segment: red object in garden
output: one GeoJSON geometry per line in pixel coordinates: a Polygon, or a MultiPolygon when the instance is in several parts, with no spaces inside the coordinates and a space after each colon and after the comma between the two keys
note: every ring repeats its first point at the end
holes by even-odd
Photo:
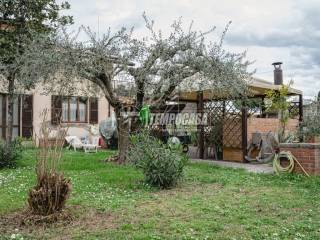
{"type": "Polygon", "coordinates": [[[102,149],[107,149],[107,145],[102,137],[100,137],[99,140],[99,147],[100,145],[102,149]]]}

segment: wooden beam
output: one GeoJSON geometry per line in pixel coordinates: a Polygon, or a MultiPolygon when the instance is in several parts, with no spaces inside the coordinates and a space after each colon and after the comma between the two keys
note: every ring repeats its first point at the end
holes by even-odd
{"type": "Polygon", "coordinates": [[[299,121],[302,122],[303,118],[303,97],[301,93],[299,96],[299,121]]]}
{"type": "Polygon", "coordinates": [[[248,128],[247,123],[247,109],[244,105],[242,108],[242,144],[243,158],[243,162],[247,162],[245,158],[245,157],[247,154],[247,144],[248,146],[247,139],[247,132],[248,128]]]}
{"type": "Polygon", "coordinates": [[[263,97],[265,96],[261,97],[262,102],[261,105],[261,116],[264,117],[265,117],[266,106],[265,105],[265,97],[263,97]]]}
{"type": "MultiPolygon", "coordinates": [[[[198,141],[199,147],[199,157],[200,159],[204,159],[204,127],[202,124],[197,126],[198,130],[199,138],[199,143],[198,141]]],[[[200,113],[201,113],[201,120],[203,117],[204,109],[203,92],[203,91],[197,93],[197,112],[200,113]]]]}

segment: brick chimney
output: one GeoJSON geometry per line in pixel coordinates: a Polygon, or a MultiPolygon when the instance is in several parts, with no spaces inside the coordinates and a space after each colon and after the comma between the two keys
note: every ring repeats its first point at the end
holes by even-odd
{"type": "Polygon", "coordinates": [[[283,73],[281,68],[282,62],[275,62],[271,64],[274,66],[274,84],[277,85],[282,85],[283,83],[283,73]]]}

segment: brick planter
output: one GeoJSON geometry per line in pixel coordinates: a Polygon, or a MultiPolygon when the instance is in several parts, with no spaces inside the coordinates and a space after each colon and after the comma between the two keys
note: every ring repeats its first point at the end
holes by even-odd
{"type": "Polygon", "coordinates": [[[320,143],[320,137],[318,136],[312,136],[314,137],[310,137],[306,139],[306,142],[311,143],[320,143]]]}
{"type": "MultiPolygon", "coordinates": [[[[306,171],[311,175],[320,175],[320,143],[287,143],[283,144],[280,144],[280,147],[281,151],[290,151],[297,159],[306,171]]],[[[295,163],[294,172],[299,173],[303,173],[302,170],[299,165],[295,163]]],[[[286,161],[282,159],[281,163],[282,165],[286,165],[286,161]]]]}

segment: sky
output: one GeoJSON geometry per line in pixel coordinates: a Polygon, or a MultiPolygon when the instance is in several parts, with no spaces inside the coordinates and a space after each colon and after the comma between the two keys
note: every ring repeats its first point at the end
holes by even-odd
{"type": "Polygon", "coordinates": [[[77,28],[82,25],[88,26],[101,34],[109,28],[114,31],[119,30],[122,26],[134,27],[136,35],[144,34],[145,28],[142,14],[145,10],[147,15],[155,21],[155,27],[164,31],[168,30],[173,21],[181,17],[187,28],[189,22],[194,21],[194,28],[205,31],[216,25],[216,35],[210,36],[213,40],[221,34],[228,22],[233,21],[225,38],[224,48],[229,51],[236,52],[247,51],[247,59],[255,62],[250,66],[250,70],[256,70],[255,76],[273,82],[273,62],[279,61],[283,62],[284,82],[294,81],[294,87],[303,90],[305,98],[313,98],[320,90],[320,0],[222,0],[89,0],[68,0],[72,9],[65,13],[74,16],[75,25],[71,28],[77,28]]]}

